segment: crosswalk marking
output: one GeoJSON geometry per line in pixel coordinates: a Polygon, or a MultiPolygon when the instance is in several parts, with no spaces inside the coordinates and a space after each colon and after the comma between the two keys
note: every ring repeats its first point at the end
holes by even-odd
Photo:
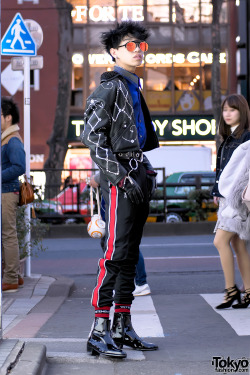
{"type": "MultiPolygon", "coordinates": [[[[135,298],[132,305],[131,311],[132,319],[132,323],[135,330],[138,335],[142,337],[164,337],[164,332],[157,313],[151,296],[141,296],[135,298]]],[[[113,316],[113,309],[111,309],[111,319],[113,316]]]]}
{"type": "Polygon", "coordinates": [[[250,336],[250,309],[248,308],[244,309],[240,309],[234,310],[236,309],[231,308],[220,310],[215,309],[215,305],[216,306],[222,302],[224,295],[225,294],[201,294],[201,295],[209,305],[213,308],[215,312],[222,316],[229,324],[232,328],[238,335],[239,336],[250,336]]]}
{"type": "MultiPolygon", "coordinates": [[[[88,353],[83,353],[61,352],[47,352],[47,357],[48,359],[58,363],[82,363],[86,362],[103,363],[107,363],[107,359],[101,356],[95,357],[97,356],[92,356],[88,353]]],[[[126,350],[127,356],[127,360],[140,361],[145,360],[145,356],[144,356],[143,352],[129,349],[130,348],[124,347],[125,352],[126,350]]]]}

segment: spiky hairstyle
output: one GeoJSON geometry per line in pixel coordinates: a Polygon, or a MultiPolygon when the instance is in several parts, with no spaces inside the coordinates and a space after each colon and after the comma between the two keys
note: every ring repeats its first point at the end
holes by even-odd
{"type": "MultiPolygon", "coordinates": [[[[119,45],[122,39],[128,35],[131,35],[137,39],[143,41],[147,40],[150,35],[149,31],[139,22],[131,21],[133,20],[129,20],[127,21],[121,21],[123,22],[117,24],[115,28],[101,34],[101,42],[104,47],[104,48],[110,55],[110,49],[113,48],[117,48],[119,45]]],[[[114,62],[116,60],[111,56],[114,62]]]]}

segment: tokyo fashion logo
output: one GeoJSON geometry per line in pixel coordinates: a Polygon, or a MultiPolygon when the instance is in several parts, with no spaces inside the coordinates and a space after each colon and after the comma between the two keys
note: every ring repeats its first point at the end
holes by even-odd
{"type": "Polygon", "coordinates": [[[249,359],[245,358],[245,357],[238,359],[232,359],[229,357],[225,358],[221,356],[214,356],[212,361],[212,365],[215,367],[215,371],[221,373],[225,374],[230,373],[246,373],[248,370],[250,362],[249,359]]]}

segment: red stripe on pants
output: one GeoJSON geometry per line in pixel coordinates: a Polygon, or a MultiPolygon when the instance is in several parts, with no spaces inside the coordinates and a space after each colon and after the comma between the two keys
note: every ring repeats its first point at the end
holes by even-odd
{"type": "Polygon", "coordinates": [[[99,304],[99,290],[102,285],[103,281],[105,277],[106,273],[105,261],[108,260],[112,259],[112,255],[114,251],[115,232],[116,226],[116,220],[117,198],[117,194],[118,196],[117,188],[114,186],[111,187],[110,198],[110,202],[109,225],[109,236],[107,249],[105,253],[105,258],[104,259],[100,259],[99,264],[99,269],[100,269],[97,280],[97,284],[93,292],[92,303],[93,307],[99,307],[98,302],[99,304]]]}

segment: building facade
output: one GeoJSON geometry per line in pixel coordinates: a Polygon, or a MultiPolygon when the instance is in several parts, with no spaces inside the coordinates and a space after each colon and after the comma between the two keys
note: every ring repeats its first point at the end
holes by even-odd
{"type": "MultiPolygon", "coordinates": [[[[117,21],[130,19],[144,23],[150,31],[149,46],[142,65],[136,69],[140,77],[145,97],[162,146],[169,145],[190,145],[210,147],[214,158],[215,154],[214,136],[216,131],[216,126],[212,111],[211,90],[211,70],[213,59],[211,43],[212,6],[209,0],[103,0],[67,0],[72,6],[73,40],[71,106],[68,131],[68,150],[65,160],[65,168],[91,168],[89,152],[80,142],[80,135],[83,129],[83,116],[86,99],[98,85],[102,73],[113,68],[111,58],[103,51],[99,41],[101,33],[113,27],[117,21]]],[[[58,78],[58,14],[54,0],[2,0],[2,35],[4,33],[16,13],[20,12],[24,19],[33,19],[41,25],[44,35],[44,41],[38,52],[44,59],[44,68],[38,73],[32,73],[31,106],[31,169],[41,169],[49,151],[47,143],[53,126],[56,106],[58,78]],[[38,79],[38,83],[33,81],[38,79]]],[[[236,91],[235,40],[235,1],[224,0],[220,17],[221,50],[220,55],[221,79],[221,97],[236,91]]],[[[21,85],[13,97],[19,104],[22,118],[23,94],[21,85]]],[[[2,62],[2,73],[10,63],[10,58],[3,57],[2,62]]],[[[8,84],[3,88],[2,95],[9,95],[8,84]]]]}
{"type": "MultiPolygon", "coordinates": [[[[125,0],[105,0],[101,2],[93,0],[67,0],[73,5],[72,18],[74,25],[74,48],[72,74],[72,103],[68,137],[71,147],[66,159],[70,159],[72,153],[75,155],[83,125],[82,113],[86,99],[99,84],[100,76],[103,72],[112,69],[113,64],[109,55],[104,53],[99,43],[101,32],[111,29],[115,22],[127,19],[143,22],[150,31],[149,46],[142,65],[135,71],[141,79],[143,90],[161,145],[201,145],[211,147],[213,155],[213,165],[215,154],[214,136],[216,131],[216,126],[212,111],[211,88],[211,68],[213,60],[211,40],[212,5],[210,0],[125,0]]],[[[220,55],[221,77],[221,92],[222,98],[236,89],[230,83],[235,75],[232,53],[233,43],[232,27],[234,23],[231,18],[233,6],[232,2],[224,1],[221,9],[220,22],[221,50],[220,55]]],[[[83,156],[87,150],[82,150],[83,156]]]]}

